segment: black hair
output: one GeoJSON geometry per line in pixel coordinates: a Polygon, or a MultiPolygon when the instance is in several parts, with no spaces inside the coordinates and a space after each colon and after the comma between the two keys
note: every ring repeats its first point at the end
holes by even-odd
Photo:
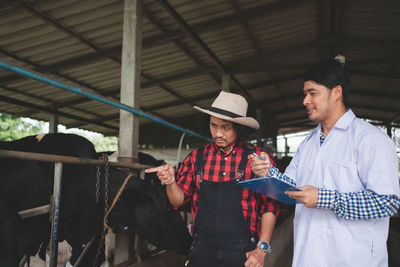
{"type": "Polygon", "coordinates": [[[237,143],[243,143],[247,141],[248,141],[249,138],[251,134],[252,134],[256,131],[255,130],[249,127],[235,123],[233,123],[233,128],[237,135],[237,143]]]}
{"type": "Polygon", "coordinates": [[[325,86],[331,90],[336,86],[340,85],[342,88],[343,102],[346,108],[348,105],[348,96],[350,89],[350,77],[348,72],[344,65],[340,62],[336,60],[332,59],[327,61],[322,62],[313,65],[304,73],[303,78],[304,81],[313,81],[317,83],[325,86]]]}

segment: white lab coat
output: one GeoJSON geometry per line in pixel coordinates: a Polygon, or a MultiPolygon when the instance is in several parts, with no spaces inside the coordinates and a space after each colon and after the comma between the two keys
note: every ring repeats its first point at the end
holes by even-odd
{"type": "MultiPolygon", "coordinates": [[[[353,112],[349,109],[338,121],[326,138],[324,142],[320,147],[320,125],[303,141],[290,164],[286,170],[285,174],[295,180],[298,186],[312,185],[317,187],[345,192],[356,192],[368,189],[380,194],[395,194],[399,196],[398,164],[394,143],[385,133],[368,123],[356,118],[353,112]]],[[[294,256],[292,266],[297,267],[328,266],[337,267],[341,266],[380,267],[387,266],[387,255],[386,242],[388,234],[389,217],[379,219],[357,220],[348,220],[338,217],[332,210],[324,209],[310,209],[299,203],[296,207],[294,223],[294,256]]]]}

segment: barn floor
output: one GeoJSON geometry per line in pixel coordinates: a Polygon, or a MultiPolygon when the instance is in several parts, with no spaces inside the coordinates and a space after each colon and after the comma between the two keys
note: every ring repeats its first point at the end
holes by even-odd
{"type": "Polygon", "coordinates": [[[129,267],[151,267],[158,266],[169,267],[173,267],[184,266],[185,261],[186,257],[175,252],[171,251],[166,251],[166,252],[147,258],[144,262],[140,263],[136,263],[131,265],[126,266],[129,267]]]}

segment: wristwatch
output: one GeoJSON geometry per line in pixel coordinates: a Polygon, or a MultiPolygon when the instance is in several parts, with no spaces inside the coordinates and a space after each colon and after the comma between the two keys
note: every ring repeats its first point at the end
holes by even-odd
{"type": "Polygon", "coordinates": [[[260,241],[257,243],[257,247],[259,247],[262,252],[270,253],[271,252],[271,248],[269,242],[265,241],[260,241]]]}

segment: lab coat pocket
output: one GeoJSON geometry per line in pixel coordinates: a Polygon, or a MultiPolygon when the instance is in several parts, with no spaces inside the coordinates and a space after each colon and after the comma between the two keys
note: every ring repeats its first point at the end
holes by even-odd
{"type": "Polygon", "coordinates": [[[359,190],[363,188],[357,173],[357,166],[355,161],[337,160],[327,160],[324,176],[324,187],[328,189],[342,191],[342,192],[359,190]]]}
{"type": "Polygon", "coordinates": [[[353,248],[350,245],[349,238],[339,233],[335,233],[331,228],[320,228],[319,233],[316,237],[315,250],[313,254],[315,263],[319,266],[334,267],[339,266],[341,267],[350,266],[350,256],[353,248]]]}

